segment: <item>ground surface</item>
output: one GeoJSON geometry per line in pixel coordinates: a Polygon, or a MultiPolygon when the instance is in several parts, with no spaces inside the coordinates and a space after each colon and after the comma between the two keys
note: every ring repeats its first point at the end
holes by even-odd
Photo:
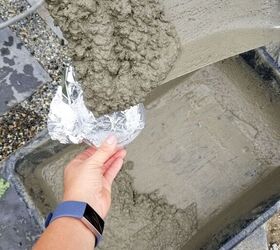
{"type": "Polygon", "coordinates": [[[247,239],[243,241],[238,245],[233,249],[235,250],[267,250],[267,240],[265,226],[261,226],[250,235],[247,239]]]}
{"type": "Polygon", "coordinates": [[[278,214],[274,216],[267,224],[268,235],[268,239],[269,245],[272,250],[277,250],[277,246],[279,250],[280,248],[280,214],[278,214]]]}
{"type": "Polygon", "coordinates": [[[29,250],[32,246],[40,234],[40,230],[38,226],[36,226],[35,222],[30,216],[27,210],[25,205],[19,197],[13,187],[10,187],[0,199],[0,250],[16,250],[23,249],[29,250]]]}
{"type": "MultiPolygon", "coordinates": [[[[0,31],[0,48],[3,54],[11,53],[3,57],[7,59],[0,60],[0,83],[1,89],[0,96],[10,96],[9,100],[5,100],[2,104],[0,99],[0,115],[0,161],[23,145],[45,127],[49,105],[57,86],[61,79],[64,64],[67,60],[64,49],[64,42],[54,34],[38,14],[34,14],[29,17],[21,21],[7,29],[0,31]],[[28,88],[22,81],[22,79],[33,79],[34,84],[28,88]],[[32,64],[34,75],[31,74],[30,65],[25,68],[27,64],[32,64]],[[13,77],[13,75],[17,75],[20,74],[21,81],[16,80],[20,77],[13,77]],[[30,58],[29,63],[26,63],[26,58],[30,58]],[[25,66],[18,62],[20,61],[25,62],[25,66]],[[3,94],[3,86],[6,86],[3,94]],[[11,51],[9,46],[13,46],[11,51]],[[13,64],[14,59],[15,65],[8,65],[13,64]],[[35,75],[38,80],[34,79],[35,75]],[[21,48],[20,53],[17,52],[21,48]],[[15,58],[15,53],[18,58],[15,58]]],[[[5,20],[26,9],[28,5],[26,1],[18,0],[13,1],[5,0],[0,0],[0,19],[5,20]]]]}

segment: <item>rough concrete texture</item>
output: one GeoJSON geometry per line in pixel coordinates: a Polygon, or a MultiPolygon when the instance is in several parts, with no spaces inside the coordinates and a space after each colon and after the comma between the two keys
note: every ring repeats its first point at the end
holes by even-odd
{"type": "Polygon", "coordinates": [[[83,88],[86,105],[96,114],[102,114],[124,109],[144,101],[146,95],[163,81],[172,67],[178,55],[179,44],[175,29],[168,21],[158,0],[120,0],[106,1],[95,0],[71,1],[67,0],[59,1],[48,0],[48,9],[59,25],[69,43],[69,53],[73,60],[79,78],[83,88]]]}
{"type": "Polygon", "coordinates": [[[182,44],[180,55],[173,68],[164,81],[167,82],[180,76],[216,62],[241,53],[267,44],[273,41],[279,42],[280,32],[279,25],[280,21],[279,0],[210,0],[206,1],[202,0],[191,1],[181,0],[161,0],[164,7],[166,16],[174,25],[177,31],[182,44]]]}
{"type": "Polygon", "coordinates": [[[134,249],[138,250],[147,249],[181,249],[187,241],[197,230],[196,211],[196,204],[194,203],[187,206],[182,209],[168,203],[166,199],[158,195],[156,191],[149,193],[140,193],[133,188],[133,177],[126,170],[127,165],[132,165],[129,161],[116,182],[118,183],[113,188],[113,205],[112,213],[107,221],[107,227],[105,235],[106,239],[100,249],[134,249]]]}
{"type": "MultiPolygon", "coordinates": [[[[128,162],[114,185],[112,210],[106,223],[105,239],[102,249],[181,249],[198,249],[210,239],[213,247],[208,249],[217,249],[218,244],[225,239],[215,235],[225,224],[235,222],[241,215],[272,195],[279,193],[280,139],[279,122],[280,97],[262,86],[262,82],[241,59],[231,59],[226,61],[210,66],[156,89],[147,101],[147,127],[143,132],[128,148],[128,162]],[[254,189],[258,183],[258,190],[254,189]]],[[[61,196],[63,167],[82,148],[71,146],[52,157],[44,148],[35,156],[30,155],[18,170],[23,177],[26,186],[41,211],[45,214],[52,208],[61,196]],[[41,156],[45,155],[45,160],[39,164],[38,159],[43,160],[41,156]]],[[[226,231],[227,237],[230,232],[226,231]]]]}
{"type": "Polygon", "coordinates": [[[138,101],[142,101],[153,87],[218,61],[267,44],[272,41],[278,41],[280,32],[279,25],[280,16],[278,0],[247,0],[221,1],[213,0],[205,1],[163,0],[159,1],[164,7],[164,14],[159,9],[158,0],[148,1],[112,1],[108,7],[108,1],[83,1],[79,3],[69,3],[67,8],[63,8],[69,2],[65,0],[59,3],[49,0],[51,12],[70,41],[70,45],[81,81],[86,91],[87,100],[95,100],[99,102],[90,103],[91,109],[97,113],[102,113],[126,107],[138,101]],[[181,45],[181,53],[170,73],[166,76],[177,55],[175,32],[171,25],[165,19],[165,15],[177,29],[181,45]],[[166,41],[165,48],[160,47],[166,41]],[[96,12],[90,12],[96,8],[96,12]],[[91,13],[91,18],[87,17],[91,13]]]}
{"type": "MultiPolygon", "coordinates": [[[[112,207],[110,215],[106,221],[106,228],[104,233],[105,241],[101,244],[100,249],[178,249],[185,245],[187,239],[191,237],[196,230],[197,226],[196,217],[196,205],[192,204],[182,209],[168,203],[164,197],[158,195],[156,191],[149,193],[140,193],[135,190],[133,186],[133,177],[127,172],[133,168],[133,162],[127,162],[117,179],[116,183],[113,187],[113,194],[112,207]]],[[[29,164],[28,169],[23,166],[18,170],[21,176],[23,176],[25,184],[36,204],[44,216],[56,206],[57,201],[61,199],[63,190],[63,183],[61,180],[63,173],[63,168],[72,158],[76,154],[81,151],[84,147],[78,146],[70,146],[64,151],[57,154],[42,164],[38,164],[40,153],[29,156],[34,165],[29,164]]],[[[48,154],[46,150],[42,153],[48,154]]]]}

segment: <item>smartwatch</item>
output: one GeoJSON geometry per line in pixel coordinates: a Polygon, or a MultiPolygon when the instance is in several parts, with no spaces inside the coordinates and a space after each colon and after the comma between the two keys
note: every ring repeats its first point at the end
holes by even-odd
{"type": "Polygon", "coordinates": [[[45,227],[47,228],[50,223],[56,219],[63,217],[70,217],[75,218],[81,220],[84,225],[93,233],[96,239],[95,246],[96,247],[102,239],[102,235],[104,227],[104,221],[91,206],[84,202],[74,201],[66,201],[61,203],[57,206],[57,207],[54,212],[50,213],[47,217],[45,223],[45,227]]]}

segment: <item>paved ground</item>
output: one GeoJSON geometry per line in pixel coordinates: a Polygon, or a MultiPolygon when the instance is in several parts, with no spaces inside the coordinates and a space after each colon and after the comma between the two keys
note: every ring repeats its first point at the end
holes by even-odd
{"type": "MultiPolygon", "coordinates": [[[[9,53],[4,45],[9,45],[10,37],[14,37],[13,41],[20,41],[14,43],[14,52],[18,58],[13,58],[10,53],[6,59],[0,59],[0,69],[5,70],[6,74],[0,73],[0,86],[4,85],[3,80],[4,79],[6,87],[4,94],[6,99],[2,105],[0,113],[0,161],[5,158],[14,151],[23,145],[42,129],[45,128],[49,105],[55,91],[61,79],[64,65],[68,61],[65,48],[65,43],[61,38],[57,37],[38,14],[34,14],[10,27],[12,33],[7,35],[7,31],[1,31],[1,39],[5,44],[0,43],[0,48],[4,54],[9,53]],[[23,74],[20,81],[14,79],[17,77],[12,77],[13,82],[10,82],[11,73],[14,70],[18,71],[12,75],[23,74]],[[27,62],[33,67],[33,73],[30,66],[24,67],[23,63],[17,64],[16,62],[27,62]],[[7,73],[7,63],[13,64],[14,59],[16,64],[9,68],[7,73]],[[28,85],[24,84],[24,89],[23,89],[22,79],[28,80],[28,85]],[[11,89],[13,92],[13,96],[12,100],[7,100],[9,95],[11,96],[11,89]],[[8,108],[12,108],[9,111],[3,114],[8,108]],[[18,102],[24,98],[26,98],[25,101],[18,102]],[[22,47],[19,52],[17,47],[22,47]],[[29,116],[32,121],[28,122],[29,116]],[[18,91],[19,87],[21,91],[18,91]],[[33,91],[34,93],[30,96],[33,91]],[[12,83],[12,85],[7,84],[12,83]]],[[[0,18],[5,20],[23,11],[28,5],[26,1],[22,0],[8,1],[10,0],[0,0],[0,18]]],[[[1,104],[2,98],[0,99],[1,104]]]]}
{"type": "Polygon", "coordinates": [[[40,233],[40,229],[35,223],[29,215],[25,205],[16,193],[15,189],[11,186],[0,199],[0,250],[11,250],[30,249],[40,233]]]}
{"type": "Polygon", "coordinates": [[[6,28],[6,29],[0,31],[0,47],[1,45],[0,54],[1,54],[0,61],[0,83],[1,87],[0,92],[0,115],[6,112],[13,106],[22,101],[26,98],[30,96],[40,85],[52,80],[51,79],[48,74],[36,60],[32,56],[22,43],[17,37],[10,29],[6,28]]]}
{"type": "Polygon", "coordinates": [[[280,214],[278,214],[274,216],[268,223],[267,230],[268,228],[268,239],[270,247],[270,249],[275,250],[276,250],[280,249],[280,214]]]}
{"type": "Polygon", "coordinates": [[[252,235],[251,235],[245,240],[233,249],[235,250],[267,250],[267,244],[266,230],[265,226],[261,226],[256,230],[254,231],[252,235]]]}

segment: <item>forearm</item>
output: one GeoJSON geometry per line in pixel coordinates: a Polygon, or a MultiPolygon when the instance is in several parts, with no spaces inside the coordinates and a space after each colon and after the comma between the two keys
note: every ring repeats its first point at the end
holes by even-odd
{"type": "MultiPolygon", "coordinates": [[[[111,202],[111,185],[123,165],[123,160],[126,154],[124,149],[117,149],[117,138],[111,134],[106,140],[98,149],[92,147],[75,157],[66,167],[64,171],[64,202],[77,201],[81,202],[77,211],[72,210],[75,215],[79,214],[79,218],[83,216],[86,210],[85,203],[92,207],[95,211],[88,210],[87,212],[97,220],[90,224],[97,224],[99,230],[93,225],[100,234],[102,234],[104,225],[104,219],[108,213],[111,202]]],[[[94,249],[96,239],[93,233],[84,225],[82,221],[72,218],[66,217],[62,217],[57,219],[52,220],[32,250],[90,250],[94,249]]],[[[64,209],[68,210],[73,208],[71,207],[60,207],[60,212],[57,214],[64,214],[64,209]]],[[[76,204],[72,205],[77,208],[76,204]]]]}
{"type": "Polygon", "coordinates": [[[67,217],[63,217],[53,221],[47,228],[33,248],[33,250],[58,250],[62,249],[73,250],[90,250],[94,249],[95,242],[95,238],[92,232],[80,221],[76,219],[67,217]]]}

